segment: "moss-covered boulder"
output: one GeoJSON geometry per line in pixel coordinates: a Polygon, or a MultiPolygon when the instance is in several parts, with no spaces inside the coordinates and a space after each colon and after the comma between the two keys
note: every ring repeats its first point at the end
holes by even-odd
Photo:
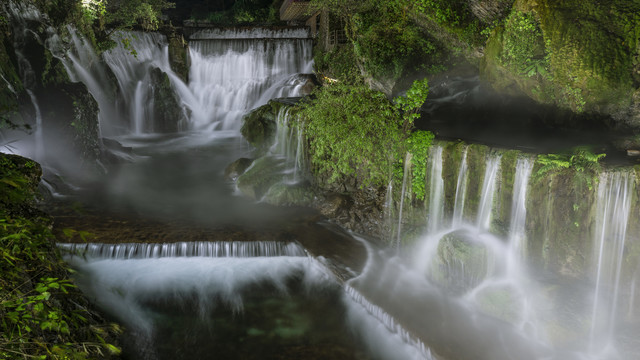
{"type": "Polygon", "coordinates": [[[268,156],[265,156],[254,161],[252,165],[241,175],[237,178],[237,187],[244,195],[257,200],[262,199],[269,189],[276,184],[284,181],[286,176],[285,172],[286,168],[284,162],[280,159],[268,156]]]}
{"type": "Polygon", "coordinates": [[[247,158],[240,158],[228,165],[225,169],[224,176],[226,180],[231,181],[235,181],[241,175],[253,164],[254,160],[247,158]]]}
{"type": "Polygon", "coordinates": [[[268,190],[263,199],[264,201],[273,205],[282,206],[292,206],[290,205],[305,206],[310,205],[314,200],[314,192],[307,184],[295,184],[277,183],[268,190]]]}
{"type": "Polygon", "coordinates": [[[154,118],[153,131],[162,133],[175,132],[180,130],[181,125],[187,121],[185,114],[181,105],[181,101],[173,90],[170,80],[167,74],[157,67],[151,70],[150,75],[153,88],[154,108],[154,118]]]}
{"type": "Polygon", "coordinates": [[[473,238],[473,235],[464,230],[457,230],[442,237],[438,245],[436,254],[432,260],[430,278],[434,282],[449,292],[456,294],[463,294],[476,287],[483,282],[485,278],[489,275],[490,267],[490,254],[485,244],[473,238]]]}
{"type": "Polygon", "coordinates": [[[269,103],[251,111],[243,119],[243,125],[241,129],[241,133],[248,142],[262,153],[266,152],[273,144],[275,140],[276,127],[276,118],[279,111],[282,106],[287,106],[282,103],[275,101],[269,101],[269,103]]]}

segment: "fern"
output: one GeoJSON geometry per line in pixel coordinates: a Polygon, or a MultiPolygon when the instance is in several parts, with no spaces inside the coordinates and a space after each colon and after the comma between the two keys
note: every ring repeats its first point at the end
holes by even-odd
{"type": "Polygon", "coordinates": [[[600,160],[607,155],[603,153],[597,154],[592,152],[588,147],[577,147],[572,150],[572,153],[556,154],[544,154],[538,155],[536,162],[542,166],[534,173],[533,180],[538,181],[544,177],[553,175],[566,169],[570,169],[576,172],[576,180],[581,180],[585,181],[589,189],[593,188],[597,175],[602,170],[600,160]]]}

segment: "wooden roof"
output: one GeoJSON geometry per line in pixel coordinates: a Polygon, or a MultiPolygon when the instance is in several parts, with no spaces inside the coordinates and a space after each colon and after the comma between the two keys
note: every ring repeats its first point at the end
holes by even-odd
{"type": "Polygon", "coordinates": [[[309,0],[285,0],[282,5],[280,9],[280,19],[284,21],[305,21],[311,16],[306,13],[309,6],[309,0]]]}

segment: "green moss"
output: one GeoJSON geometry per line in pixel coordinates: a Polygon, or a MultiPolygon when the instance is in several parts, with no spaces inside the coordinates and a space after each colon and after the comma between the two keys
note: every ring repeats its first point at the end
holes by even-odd
{"type": "Polygon", "coordinates": [[[260,200],[269,190],[274,185],[283,181],[285,177],[285,165],[283,161],[269,156],[265,156],[254,161],[252,165],[241,175],[237,178],[237,188],[245,195],[256,200],[260,200]]]}
{"type": "Polygon", "coordinates": [[[276,124],[276,117],[280,109],[284,104],[274,101],[270,101],[269,103],[251,111],[243,119],[243,125],[241,129],[241,133],[248,142],[257,149],[262,152],[266,152],[273,144],[275,140],[276,124]]]}
{"type": "Polygon", "coordinates": [[[470,144],[468,147],[467,159],[469,180],[467,187],[467,192],[465,204],[465,210],[464,219],[471,223],[475,223],[477,217],[477,213],[480,202],[482,187],[482,179],[484,179],[486,166],[487,157],[489,154],[490,148],[484,145],[476,144],[470,144]]]}
{"type": "Polygon", "coordinates": [[[632,97],[640,82],[640,49],[638,45],[640,30],[640,3],[621,0],[605,2],[588,2],[576,0],[563,1],[541,0],[534,6],[524,0],[518,0],[504,25],[493,32],[487,44],[484,73],[495,82],[498,88],[507,89],[514,85],[536,100],[547,103],[552,103],[577,112],[594,112],[607,113],[617,116],[617,112],[625,112],[634,101],[632,97]]]}
{"type": "Polygon", "coordinates": [[[498,234],[505,236],[508,234],[510,225],[514,186],[516,171],[516,166],[517,160],[520,155],[520,151],[512,150],[500,151],[501,157],[500,174],[497,185],[495,204],[493,209],[492,224],[492,231],[498,234]]]}

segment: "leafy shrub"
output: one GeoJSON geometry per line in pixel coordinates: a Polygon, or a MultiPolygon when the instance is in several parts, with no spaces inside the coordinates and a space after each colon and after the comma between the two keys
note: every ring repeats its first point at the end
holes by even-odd
{"type": "Polygon", "coordinates": [[[588,147],[575,147],[571,153],[557,154],[544,154],[538,155],[536,162],[540,166],[534,174],[533,180],[537,181],[545,177],[567,170],[572,170],[575,172],[576,180],[580,182],[584,181],[589,189],[592,189],[598,174],[601,170],[601,165],[599,161],[607,155],[603,153],[599,154],[593,153],[588,147]]]}
{"type": "Polygon", "coordinates": [[[409,149],[417,153],[425,152],[434,134],[427,132],[419,132],[410,137],[414,119],[417,117],[416,109],[423,104],[428,93],[428,86],[426,80],[415,82],[405,96],[396,99],[395,104],[391,102],[380,92],[372,90],[363,85],[350,85],[339,83],[321,88],[314,93],[315,99],[302,104],[299,114],[302,119],[309,143],[311,161],[317,172],[329,174],[329,182],[334,182],[344,176],[356,176],[363,186],[381,186],[386,184],[400,155],[409,149]],[[409,142],[404,142],[409,137],[409,142]]]}
{"type": "Polygon", "coordinates": [[[533,13],[526,13],[518,11],[514,11],[506,21],[503,46],[502,59],[503,64],[508,67],[519,73],[530,77],[539,74],[547,77],[549,64],[549,57],[545,50],[545,44],[539,22],[533,13]]]}

